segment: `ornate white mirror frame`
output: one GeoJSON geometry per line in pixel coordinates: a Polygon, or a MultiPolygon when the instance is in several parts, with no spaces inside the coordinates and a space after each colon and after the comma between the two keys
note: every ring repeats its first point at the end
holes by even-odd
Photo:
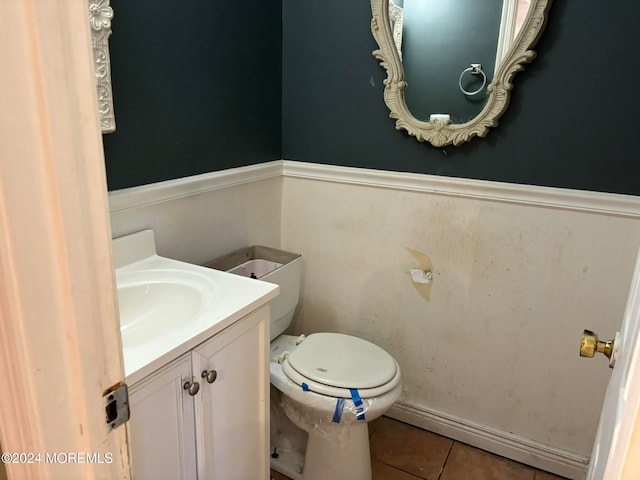
{"type": "Polygon", "coordinates": [[[530,48],[535,45],[544,28],[551,0],[532,0],[527,16],[513,44],[501,60],[492,82],[487,88],[487,101],[482,111],[470,122],[459,124],[451,124],[446,120],[442,120],[437,117],[427,122],[416,119],[406,106],[404,91],[407,86],[404,76],[403,65],[397,48],[398,36],[393,30],[389,7],[391,0],[371,0],[372,18],[371,26],[373,35],[379,46],[378,50],[373,51],[374,56],[387,71],[387,77],[384,82],[384,100],[390,111],[389,117],[396,119],[396,130],[404,129],[421,142],[427,141],[438,147],[452,144],[456,146],[469,141],[475,136],[483,137],[487,135],[490,127],[496,127],[498,118],[504,114],[508,105],[510,93],[513,87],[512,80],[516,72],[524,69],[524,64],[531,62],[537,54],[530,48]]]}
{"type": "Polygon", "coordinates": [[[111,31],[111,21],[113,17],[113,11],[110,5],[110,0],[89,0],[89,19],[91,28],[93,52],[97,87],[98,109],[102,133],[109,133],[115,131],[115,122],[111,81],[110,61],[108,41],[111,31]]]}

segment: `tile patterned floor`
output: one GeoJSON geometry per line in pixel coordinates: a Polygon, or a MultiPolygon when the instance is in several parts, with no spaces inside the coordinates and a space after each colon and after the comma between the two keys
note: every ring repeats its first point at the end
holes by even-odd
{"type": "MultiPolygon", "coordinates": [[[[559,477],[536,469],[449,439],[386,417],[382,417],[370,424],[370,443],[372,462],[373,480],[563,480],[559,477]]],[[[288,478],[272,470],[271,480],[288,480],[288,478]]]]}

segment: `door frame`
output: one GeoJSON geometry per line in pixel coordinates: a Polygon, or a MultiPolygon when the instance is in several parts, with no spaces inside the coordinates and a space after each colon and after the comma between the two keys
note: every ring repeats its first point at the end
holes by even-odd
{"type": "Polygon", "coordinates": [[[108,429],[103,392],[125,378],[119,334],[107,191],[86,0],[47,1],[24,0],[0,2],[0,56],[3,70],[0,79],[0,365],[3,381],[0,391],[0,443],[5,453],[14,454],[14,461],[5,465],[9,479],[102,478],[130,479],[126,427],[108,429]]]}

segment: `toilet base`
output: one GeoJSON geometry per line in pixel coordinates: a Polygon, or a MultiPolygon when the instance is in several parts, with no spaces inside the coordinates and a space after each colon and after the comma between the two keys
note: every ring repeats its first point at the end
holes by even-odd
{"type": "Polygon", "coordinates": [[[372,476],[368,430],[368,423],[351,424],[348,441],[339,443],[332,439],[319,435],[310,434],[309,437],[302,480],[334,480],[339,479],[362,480],[371,480],[372,476]]]}
{"type": "Polygon", "coordinates": [[[372,476],[368,429],[368,423],[383,415],[398,399],[402,392],[402,384],[397,366],[397,380],[388,384],[390,390],[382,389],[379,395],[363,398],[359,404],[352,398],[345,398],[317,393],[312,389],[291,380],[276,359],[277,352],[290,352],[295,349],[297,337],[282,335],[271,342],[272,359],[270,363],[271,395],[271,453],[276,448],[280,456],[272,461],[272,469],[296,480],[371,480],[372,476]]]}
{"type": "Polygon", "coordinates": [[[368,427],[366,423],[351,426],[349,438],[346,442],[339,442],[318,434],[309,434],[306,453],[294,451],[278,451],[278,458],[271,458],[271,468],[287,476],[293,480],[334,480],[339,479],[360,480],[371,480],[372,476],[369,442],[368,427]]]}
{"type": "Polygon", "coordinates": [[[272,469],[294,480],[371,480],[371,464],[369,444],[368,422],[355,422],[350,425],[346,434],[343,426],[325,425],[322,432],[310,425],[295,425],[282,408],[282,394],[272,385],[270,390],[271,402],[271,439],[270,453],[277,453],[277,458],[271,457],[270,461],[272,469]],[[331,431],[335,427],[336,431],[331,431]]]}

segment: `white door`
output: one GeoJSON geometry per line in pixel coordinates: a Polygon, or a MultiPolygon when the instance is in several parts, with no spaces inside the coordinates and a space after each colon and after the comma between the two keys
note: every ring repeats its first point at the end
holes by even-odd
{"type": "Polygon", "coordinates": [[[640,418],[638,414],[640,406],[640,254],[639,252],[632,281],[619,337],[614,348],[617,352],[610,382],[606,393],[586,480],[640,480],[640,453],[632,450],[640,448],[640,418]]]}
{"type": "Polygon", "coordinates": [[[126,425],[110,430],[102,394],[124,378],[111,247],[111,236],[93,62],[86,0],[46,1],[32,0],[0,1],[0,57],[3,63],[0,78],[0,371],[3,379],[0,389],[0,442],[6,453],[23,452],[19,460],[5,464],[9,479],[126,479],[130,478],[126,425]]]}

